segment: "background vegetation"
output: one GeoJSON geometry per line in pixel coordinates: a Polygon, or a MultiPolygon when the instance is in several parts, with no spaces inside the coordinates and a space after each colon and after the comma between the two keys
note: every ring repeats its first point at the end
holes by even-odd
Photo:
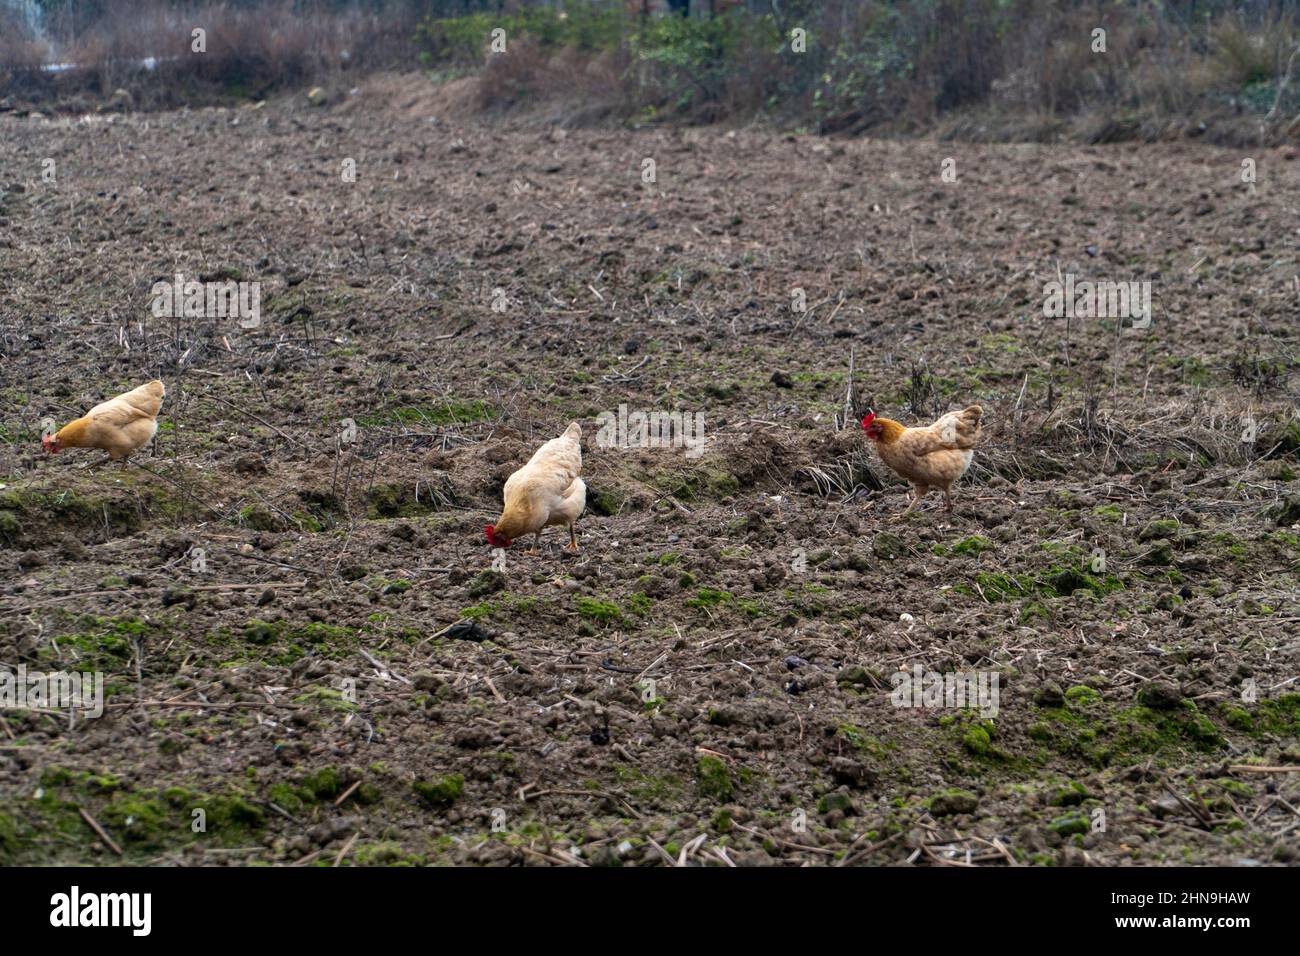
{"type": "Polygon", "coordinates": [[[339,82],[376,70],[424,68],[440,79],[477,74],[477,104],[485,110],[511,110],[559,100],[569,122],[624,121],[747,122],[758,118],[790,128],[824,132],[938,132],[963,138],[1103,141],[1203,136],[1219,141],[1278,140],[1296,135],[1300,96],[1290,77],[1297,47],[1297,0],[1162,2],[1133,0],[753,0],[712,15],[703,1],[693,15],[644,16],[634,11],[640,5],[606,0],[425,0],[244,0],[215,4],[178,3],[173,0],[8,0],[0,9],[0,95],[84,107],[83,98],[109,98],[124,89],[138,105],[169,105],[215,97],[261,97],[276,89],[339,82]],[[192,27],[207,28],[207,53],[191,52],[192,27]],[[490,51],[492,30],[505,30],[506,52],[490,51]],[[39,31],[17,11],[25,4],[39,9],[39,31]],[[794,29],[807,31],[806,52],[792,49],[794,29]],[[1095,51],[1097,29],[1105,30],[1105,52],[1095,51]],[[50,62],[76,67],[51,72],[50,62]]]}

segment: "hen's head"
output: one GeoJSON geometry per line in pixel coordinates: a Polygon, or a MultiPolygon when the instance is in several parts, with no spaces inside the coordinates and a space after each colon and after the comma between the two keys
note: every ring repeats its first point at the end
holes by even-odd
{"type": "Polygon", "coordinates": [[[873,441],[879,441],[883,434],[883,426],[876,421],[876,414],[873,410],[869,410],[862,421],[862,427],[868,438],[873,441]]]}
{"type": "Polygon", "coordinates": [[[485,529],[486,536],[491,547],[498,548],[507,548],[511,546],[513,540],[497,532],[494,525],[488,525],[485,529]]]}
{"type": "Polygon", "coordinates": [[[49,454],[56,454],[62,449],[62,445],[56,435],[45,435],[42,439],[43,448],[49,454]]]}

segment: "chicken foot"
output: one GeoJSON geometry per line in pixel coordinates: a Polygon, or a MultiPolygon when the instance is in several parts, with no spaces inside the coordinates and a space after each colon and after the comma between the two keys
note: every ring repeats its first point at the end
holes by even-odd
{"type": "MultiPolygon", "coordinates": [[[[893,520],[899,520],[916,508],[931,489],[927,488],[920,490],[914,484],[909,491],[909,504],[902,512],[894,516],[893,520]]],[[[944,512],[951,514],[954,510],[954,504],[951,487],[944,489],[945,503],[944,512]]]]}
{"type": "Polygon", "coordinates": [[[895,515],[892,520],[900,520],[909,513],[914,510],[924,496],[926,492],[920,489],[915,485],[911,485],[909,491],[909,502],[904,511],[895,515]]]}

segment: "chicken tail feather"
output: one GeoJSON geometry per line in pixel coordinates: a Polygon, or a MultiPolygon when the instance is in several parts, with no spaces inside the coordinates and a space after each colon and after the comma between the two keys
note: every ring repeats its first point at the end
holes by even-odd
{"type": "Polygon", "coordinates": [[[982,407],[978,405],[971,405],[958,414],[953,421],[954,427],[950,436],[944,436],[950,439],[953,447],[961,449],[974,448],[981,434],[980,423],[982,415],[982,407]]]}

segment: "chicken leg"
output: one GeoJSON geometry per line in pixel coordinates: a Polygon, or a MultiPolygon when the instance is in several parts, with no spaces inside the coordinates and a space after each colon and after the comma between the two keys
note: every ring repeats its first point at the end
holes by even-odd
{"type": "Polygon", "coordinates": [[[576,538],[576,533],[574,524],[569,526],[570,534],[570,542],[567,548],[575,552],[579,550],[576,538]]]}
{"type": "Polygon", "coordinates": [[[918,484],[912,484],[909,504],[903,513],[904,515],[910,512],[918,506],[923,498],[928,494],[929,488],[918,484]]]}

